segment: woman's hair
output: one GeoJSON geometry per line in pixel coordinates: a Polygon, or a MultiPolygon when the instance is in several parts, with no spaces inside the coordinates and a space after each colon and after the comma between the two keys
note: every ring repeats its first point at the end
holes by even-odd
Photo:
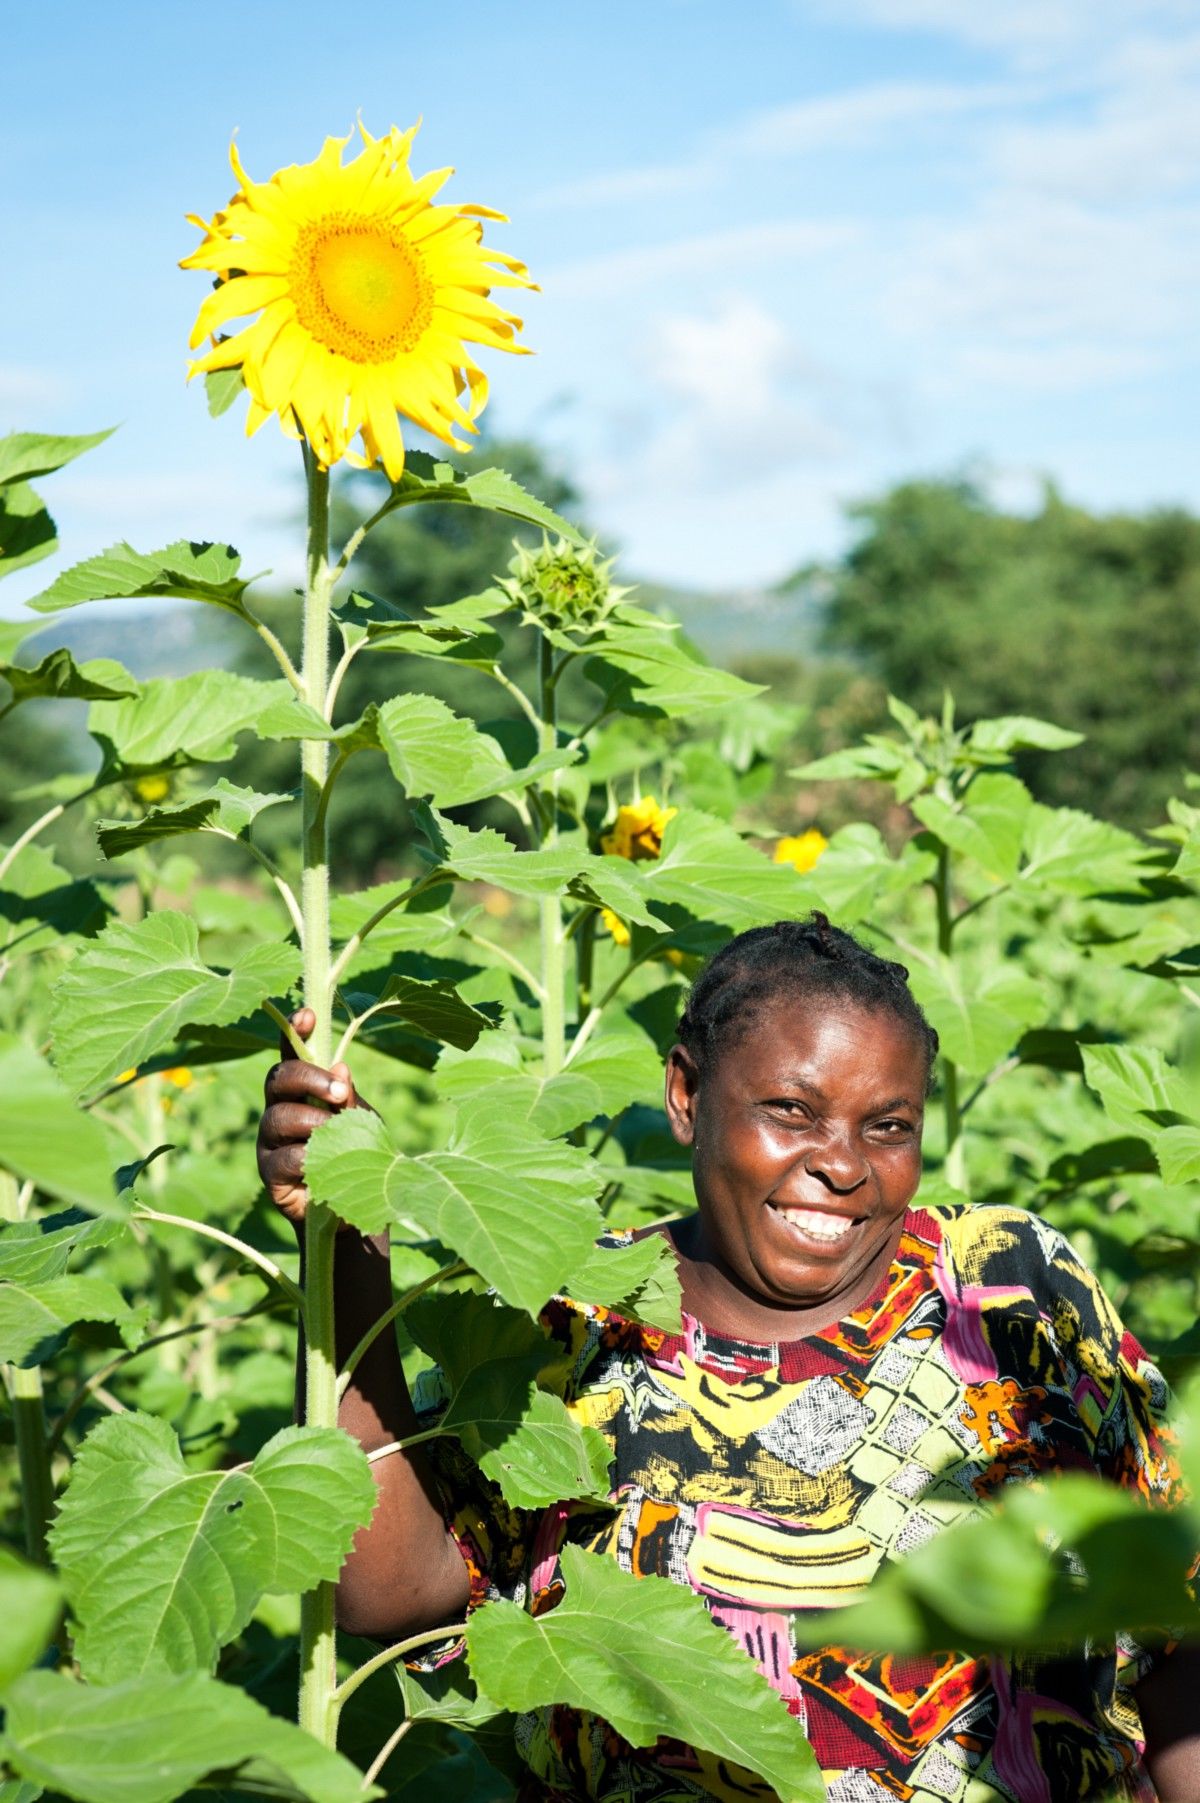
{"type": "Polygon", "coordinates": [[[738,934],[710,959],[695,982],[677,1029],[678,1041],[688,1050],[702,1074],[718,1053],[744,1036],[763,1006],[782,996],[848,1002],[871,1013],[888,1013],[909,1027],[927,1056],[928,1085],[940,1041],[909,988],[906,966],[880,957],[852,935],[832,925],[824,914],[816,911],[803,920],[785,920],[738,934]]]}

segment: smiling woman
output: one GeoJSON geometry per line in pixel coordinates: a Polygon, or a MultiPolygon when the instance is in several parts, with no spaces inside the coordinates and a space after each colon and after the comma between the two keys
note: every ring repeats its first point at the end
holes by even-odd
{"type": "MultiPolygon", "coordinates": [[[[568,1371],[564,1396],[578,1423],[603,1433],[610,1447],[610,1508],[580,1502],[514,1510],[447,1438],[375,1462],[381,1502],[339,1582],[344,1622],[393,1641],[501,1595],[542,1617],[562,1600],[571,1547],[609,1556],[635,1577],[661,1576],[691,1588],[758,1666],[812,1741],[831,1802],[1066,1803],[1101,1797],[1196,1799],[1198,1762],[1185,1707],[1187,1658],[1118,1635],[1077,1654],[895,1656],[821,1644],[820,1615],[856,1597],[880,1570],[1001,1499],[1006,1489],[1082,1469],[1163,1505],[1179,1496],[1160,1377],[1064,1238],[1018,1208],[918,1204],[923,1106],[937,1040],[907,987],[906,973],[816,916],[735,937],[696,982],[667,1066],[666,1107],[675,1138],[692,1148],[697,1214],[662,1227],[677,1257],[685,1307],[679,1335],[559,1297],[541,1315],[568,1371]],[[1136,1686],[1152,1738],[1144,1763],[1136,1686]]],[[[771,1788],[746,1770],[676,1740],[638,1749],[589,1712],[558,1706],[519,1719],[525,1801],[630,1798],[639,1803],[772,1798],[771,1788]]],[[[443,1392],[435,1373],[409,1402],[394,1348],[379,1338],[348,1388],[342,1422],[370,1448],[391,1448],[434,1424],[443,1392]]],[[[324,1073],[289,1057],[271,1077],[260,1145],[263,1179],[294,1217],[304,1141],[322,1115],[302,1102],[347,1100],[324,1073]]],[[[390,1306],[385,1244],[343,1233],[338,1260],[345,1333],[352,1339],[390,1306]]],[[[427,1663],[445,1663],[459,1648],[443,1644],[427,1663]]]]}

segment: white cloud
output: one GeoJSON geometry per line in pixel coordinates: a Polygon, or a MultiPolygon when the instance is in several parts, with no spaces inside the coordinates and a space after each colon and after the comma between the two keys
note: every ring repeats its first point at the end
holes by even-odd
{"type": "Polygon", "coordinates": [[[857,228],[850,223],[801,220],[776,220],[606,253],[566,265],[541,277],[543,287],[558,299],[575,299],[644,287],[658,281],[670,281],[707,273],[736,271],[749,264],[777,263],[786,259],[821,256],[849,245],[857,235],[857,228]]]}
{"type": "Polygon", "coordinates": [[[910,81],[877,83],[758,112],[720,135],[726,153],[750,157],[796,155],[839,148],[862,148],[891,138],[903,127],[907,139],[914,128],[934,126],[970,114],[1012,104],[1025,92],[1012,84],[955,83],[910,81]]]}
{"type": "Polygon", "coordinates": [[[991,5],[984,0],[825,0],[819,10],[835,14],[844,24],[850,16],[897,31],[914,30],[949,37],[971,45],[1002,51],[1023,63],[1041,64],[1058,59],[1082,45],[1091,50],[1132,29],[1168,28],[1195,22],[1195,0],[999,0],[991,5]]]}

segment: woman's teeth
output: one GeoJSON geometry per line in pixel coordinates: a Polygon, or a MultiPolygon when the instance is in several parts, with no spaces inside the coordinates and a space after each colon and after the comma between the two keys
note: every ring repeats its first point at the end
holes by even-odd
{"type": "Polygon", "coordinates": [[[824,1211],[807,1208],[776,1206],[776,1211],[788,1224],[806,1237],[833,1243],[846,1237],[857,1224],[854,1218],[834,1215],[824,1211]]]}

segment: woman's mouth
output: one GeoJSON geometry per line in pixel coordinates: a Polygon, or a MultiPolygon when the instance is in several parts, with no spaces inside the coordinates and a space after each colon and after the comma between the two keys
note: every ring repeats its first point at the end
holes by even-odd
{"type": "Polygon", "coordinates": [[[807,1248],[833,1249],[848,1240],[855,1228],[861,1224],[862,1217],[843,1215],[827,1210],[801,1206],[773,1203],[769,1206],[791,1238],[807,1248]]]}

